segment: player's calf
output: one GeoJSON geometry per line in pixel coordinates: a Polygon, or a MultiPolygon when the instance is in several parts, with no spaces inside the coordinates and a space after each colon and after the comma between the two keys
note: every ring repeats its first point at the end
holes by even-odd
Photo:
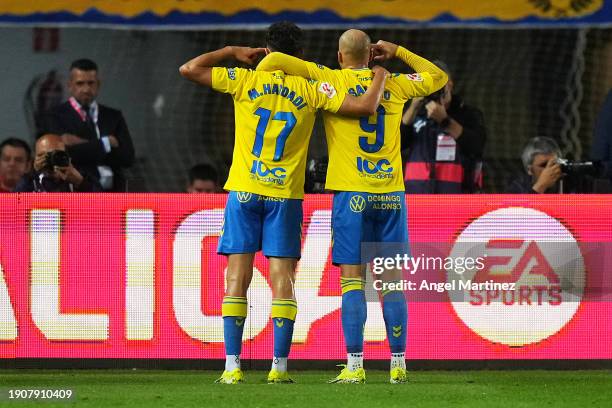
{"type": "Polygon", "coordinates": [[[242,381],[242,375],[240,362],[240,358],[244,323],[246,319],[248,306],[246,297],[230,296],[224,296],[222,307],[222,312],[224,327],[224,339],[226,354],[225,370],[218,382],[229,383],[236,383],[242,381]]]}
{"type": "Polygon", "coordinates": [[[390,365],[391,379],[391,383],[401,383],[406,381],[406,374],[405,355],[407,332],[407,306],[404,293],[400,291],[383,291],[383,315],[385,323],[388,341],[390,347],[391,357],[390,365]]]}

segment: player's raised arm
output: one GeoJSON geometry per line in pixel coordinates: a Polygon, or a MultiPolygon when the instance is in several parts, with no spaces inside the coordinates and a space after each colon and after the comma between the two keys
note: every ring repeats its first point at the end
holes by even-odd
{"type": "Polygon", "coordinates": [[[260,54],[265,54],[266,48],[255,48],[245,47],[227,46],[223,48],[203,54],[190,60],[182,65],[179,69],[180,74],[184,77],[194,82],[210,87],[212,86],[212,68],[228,58],[233,58],[239,61],[252,65],[260,54]]]}
{"type": "Polygon", "coordinates": [[[258,71],[266,71],[270,72],[279,70],[284,72],[289,75],[299,76],[310,79],[307,62],[296,57],[279,52],[271,52],[259,63],[256,69],[258,71]]]}
{"type": "Polygon", "coordinates": [[[385,85],[389,72],[384,68],[380,66],[374,66],[372,70],[374,77],[370,86],[367,90],[366,93],[359,97],[355,97],[351,95],[347,95],[338,111],[340,114],[352,116],[369,116],[375,114],[384,90],[385,85]]]}
{"type": "Polygon", "coordinates": [[[256,69],[258,71],[266,71],[270,72],[279,70],[284,72],[289,75],[300,76],[304,78],[322,81],[329,81],[334,77],[330,77],[330,69],[321,65],[311,62],[305,61],[299,58],[279,52],[272,52],[265,57],[258,65],[256,69]]]}
{"type": "Polygon", "coordinates": [[[442,88],[448,80],[447,74],[433,63],[422,57],[409,51],[405,48],[396,44],[385,41],[379,40],[376,44],[372,45],[373,55],[373,61],[384,61],[396,57],[400,59],[418,73],[427,72],[433,80],[430,94],[442,88]]]}

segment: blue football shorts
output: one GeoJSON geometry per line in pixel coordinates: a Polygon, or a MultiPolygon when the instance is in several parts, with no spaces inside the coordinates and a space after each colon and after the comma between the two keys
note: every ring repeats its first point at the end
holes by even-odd
{"type": "Polygon", "coordinates": [[[302,205],[303,200],[271,197],[245,192],[230,191],[224,214],[224,224],[220,238],[217,252],[224,255],[246,253],[254,253],[262,249],[264,255],[268,257],[279,257],[300,258],[301,250],[301,233],[303,216],[302,205]]]}
{"type": "Polygon", "coordinates": [[[361,264],[369,262],[375,256],[391,256],[409,254],[406,205],[404,192],[378,193],[352,192],[336,192],[333,199],[332,218],[332,260],[334,264],[361,264]],[[379,245],[375,252],[362,253],[364,242],[370,248],[370,242],[379,245]]]}

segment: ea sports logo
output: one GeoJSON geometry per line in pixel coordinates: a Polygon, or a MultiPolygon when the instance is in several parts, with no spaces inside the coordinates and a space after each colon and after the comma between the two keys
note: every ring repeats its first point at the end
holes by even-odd
{"type": "Polygon", "coordinates": [[[351,210],[354,212],[358,213],[364,211],[365,207],[365,200],[363,196],[357,195],[353,195],[350,199],[349,205],[351,210]]]}
{"type": "Polygon", "coordinates": [[[252,193],[248,192],[238,192],[236,193],[238,201],[241,203],[245,203],[250,201],[252,197],[252,193]]]}
{"type": "Polygon", "coordinates": [[[449,292],[452,305],[459,318],[474,332],[492,342],[517,347],[539,342],[559,332],[575,315],[583,296],[585,284],[585,267],[581,252],[573,235],[559,221],[545,213],[534,209],[513,207],[495,210],[483,215],[468,225],[458,237],[451,252],[450,257],[484,257],[484,267],[459,274],[451,270],[447,270],[447,281],[462,281],[463,289],[449,292]],[[482,287],[495,284],[497,288],[491,289],[482,287]],[[500,284],[505,284],[509,289],[499,289],[500,284]]]}

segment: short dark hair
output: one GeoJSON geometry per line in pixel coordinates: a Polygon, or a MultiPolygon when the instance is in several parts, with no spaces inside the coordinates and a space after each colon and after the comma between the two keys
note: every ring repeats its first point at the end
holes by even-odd
{"type": "Polygon", "coordinates": [[[216,169],[212,165],[206,164],[198,164],[194,166],[189,170],[189,184],[191,185],[196,180],[210,180],[218,184],[218,175],[216,169]]]}
{"type": "Polygon", "coordinates": [[[96,63],[92,60],[83,58],[84,59],[80,59],[73,61],[70,67],[70,72],[74,69],[76,69],[84,71],[98,71],[98,67],[96,63]]]}
{"type": "Polygon", "coordinates": [[[280,21],[269,26],[266,37],[266,45],[271,50],[280,52],[294,56],[301,53],[303,49],[303,34],[301,29],[293,23],[288,21],[280,21]]]}
{"type": "Polygon", "coordinates": [[[15,138],[7,138],[1,143],[0,144],[0,155],[2,152],[5,146],[11,146],[17,148],[21,148],[25,150],[28,161],[31,157],[31,149],[27,142],[21,139],[15,138]]]}

